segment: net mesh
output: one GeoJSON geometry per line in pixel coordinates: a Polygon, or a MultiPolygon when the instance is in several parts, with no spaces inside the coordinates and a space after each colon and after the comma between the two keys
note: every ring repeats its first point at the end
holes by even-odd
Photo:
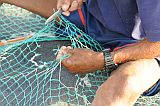
{"type": "MultiPolygon", "coordinates": [[[[0,41],[1,39],[0,48],[0,105],[3,106],[88,106],[92,101],[98,88],[108,77],[108,73],[104,71],[102,72],[98,71],[94,73],[90,73],[85,75],[74,75],[69,73],[61,64],[61,60],[62,60],[68,56],[61,57],[57,62],[55,58],[61,46],[66,46],[71,45],[74,49],[74,47],[83,48],[89,48],[96,51],[100,51],[103,49],[98,43],[67,20],[64,17],[60,16],[60,21],[55,20],[50,23],[46,26],[44,24],[46,19],[23,9],[11,5],[3,4],[0,8],[0,41]]],[[[140,97],[134,106],[149,105],[158,106],[160,103],[160,98],[158,93],[155,97],[140,97]]]]}

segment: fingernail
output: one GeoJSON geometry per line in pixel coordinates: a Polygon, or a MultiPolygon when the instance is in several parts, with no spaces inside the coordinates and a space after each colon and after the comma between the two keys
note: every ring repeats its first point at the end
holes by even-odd
{"type": "Polygon", "coordinates": [[[73,6],[78,6],[78,2],[77,1],[73,1],[73,6]]]}
{"type": "Polygon", "coordinates": [[[66,46],[62,46],[61,49],[67,48],[66,47],[66,46]]]}

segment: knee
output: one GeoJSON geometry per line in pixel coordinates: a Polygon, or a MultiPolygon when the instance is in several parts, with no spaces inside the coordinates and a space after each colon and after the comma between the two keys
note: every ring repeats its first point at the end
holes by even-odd
{"type": "MultiPolygon", "coordinates": [[[[108,103],[112,103],[113,99],[118,98],[117,100],[122,97],[123,97],[124,101],[133,101],[137,99],[140,95],[141,94],[155,84],[159,78],[160,69],[158,65],[154,59],[147,59],[145,60],[141,60],[129,62],[122,64],[118,69],[114,71],[110,77],[101,85],[97,91],[95,101],[98,100],[103,100],[105,96],[105,100],[109,101],[108,102],[108,103]]],[[[101,101],[101,103],[106,103],[105,101],[101,101]]]]}
{"type": "Polygon", "coordinates": [[[135,98],[140,97],[138,96],[142,93],[140,89],[140,85],[141,84],[137,83],[137,79],[135,77],[125,74],[116,74],[118,75],[113,75],[109,78],[108,79],[108,80],[99,87],[96,93],[96,99],[101,100],[101,102],[102,103],[106,104],[106,101],[107,101],[108,104],[112,104],[114,99],[115,103],[116,102],[120,100],[124,101],[124,103],[129,103],[126,101],[129,101],[135,98]],[[105,100],[105,101],[102,101],[104,98],[105,100]]]}
{"type": "MultiPolygon", "coordinates": [[[[119,73],[115,72],[114,74],[109,77],[105,83],[104,83],[98,88],[97,93],[100,93],[100,91],[102,96],[105,91],[103,90],[110,89],[112,93],[112,89],[113,90],[117,92],[121,91],[122,94],[133,93],[140,94],[142,90],[141,89],[141,83],[139,83],[139,80],[136,75],[130,74],[125,73],[127,72],[121,72],[119,73]]],[[[115,70],[118,71],[120,70],[115,70]]]]}

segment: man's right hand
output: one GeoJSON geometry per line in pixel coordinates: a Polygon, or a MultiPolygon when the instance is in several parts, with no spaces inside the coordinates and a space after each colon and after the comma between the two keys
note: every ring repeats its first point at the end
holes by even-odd
{"type": "Polygon", "coordinates": [[[73,11],[81,8],[83,3],[84,2],[87,0],[58,0],[57,3],[57,9],[63,8],[61,9],[65,12],[62,13],[67,16],[69,16],[71,11],[73,11]]]}

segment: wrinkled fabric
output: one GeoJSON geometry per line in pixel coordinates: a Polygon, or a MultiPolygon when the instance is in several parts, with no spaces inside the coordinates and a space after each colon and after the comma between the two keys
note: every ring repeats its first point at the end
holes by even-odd
{"type": "MultiPolygon", "coordinates": [[[[144,38],[148,38],[151,41],[160,41],[160,17],[159,19],[160,13],[160,1],[158,0],[112,0],[88,0],[87,5],[87,10],[94,18],[100,22],[100,23],[96,26],[101,27],[108,31],[97,30],[100,32],[99,33],[109,36],[121,38],[126,37],[124,38],[130,37],[128,38],[140,40],[144,38]],[[138,29],[137,32],[136,34],[132,34],[135,28],[138,29]],[[138,24],[136,23],[138,18],[140,19],[138,26],[135,26],[138,24]]],[[[98,31],[93,31],[89,29],[88,28],[89,33],[95,33],[98,31]]],[[[91,24],[91,22],[88,22],[88,24],[91,24]]],[[[101,28],[97,28],[100,29],[102,29],[101,28]]]]}

